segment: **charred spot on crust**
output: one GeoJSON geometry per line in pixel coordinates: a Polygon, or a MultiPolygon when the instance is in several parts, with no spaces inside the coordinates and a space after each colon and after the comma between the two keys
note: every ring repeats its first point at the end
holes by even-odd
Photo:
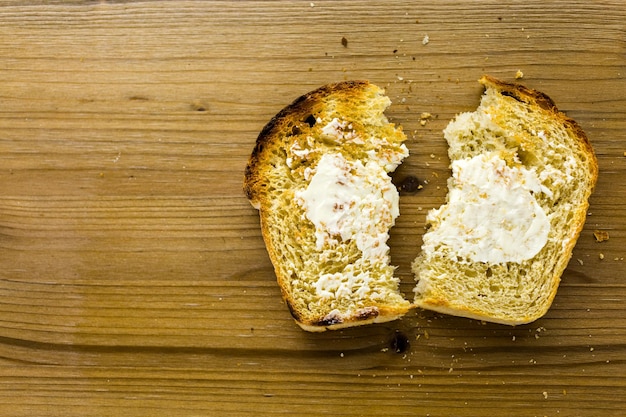
{"type": "Polygon", "coordinates": [[[556,106],[555,104],[550,97],[543,93],[537,92],[536,103],[538,106],[545,110],[552,111],[556,111],[556,106]]]}
{"type": "Polygon", "coordinates": [[[356,316],[358,320],[366,320],[378,317],[379,313],[379,312],[378,308],[374,307],[366,307],[361,309],[357,312],[357,316],[356,316]]]}
{"type": "Polygon", "coordinates": [[[329,315],[318,321],[315,325],[324,326],[329,326],[339,324],[343,322],[342,318],[340,316],[334,315],[329,315]]]}
{"type": "Polygon", "coordinates": [[[313,127],[316,123],[316,119],[312,114],[310,115],[303,121],[309,125],[309,127],[313,127]]]}

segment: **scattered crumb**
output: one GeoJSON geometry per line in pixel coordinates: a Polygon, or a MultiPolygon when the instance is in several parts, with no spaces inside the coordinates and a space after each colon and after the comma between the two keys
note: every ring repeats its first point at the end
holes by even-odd
{"type": "Polygon", "coordinates": [[[428,112],[422,112],[420,116],[420,124],[421,126],[425,126],[428,120],[429,120],[432,118],[432,114],[428,112]]]}
{"type": "Polygon", "coordinates": [[[626,157],[626,151],[624,151],[623,156],[626,157]]]}
{"type": "Polygon", "coordinates": [[[523,78],[524,75],[522,71],[520,70],[518,70],[515,75],[515,79],[519,79],[523,78]]]}
{"type": "Polygon", "coordinates": [[[594,230],[593,234],[597,242],[601,242],[609,240],[609,235],[608,231],[600,230],[594,230]]]}
{"type": "Polygon", "coordinates": [[[604,259],[604,254],[602,253],[599,254],[599,259],[602,260],[604,259]]]}
{"type": "Polygon", "coordinates": [[[429,331],[424,331],[424,338],[428,340],[430,336],[428,332],[429,331]]]}
{"type": "Polygon", "coordinates": [[[423,38],[422,43],[423,45],[427,45],[429,42],[429,36],[426,34],[423,38]]]}
{"type": "Polygon", "coordinates": [[[315,5],[312,1],[310,4],[310,7],[315,7],[315,5]]]}
{"type": "Polygon", "coordinates": [[[546,399],[548,398],[548,393],[549,392],[545,391],[541,394],[543,394],[545,400],[546,399]]]}
{"type": "Polygon", "coordinates": [[[342,358],[344,357],[344,353],[342,351],[340,354],[341,359],[342,358]]]}
{"type": "Polygon", "coordinates": [[[347,48],[348,44],[348,41],[346,37],[342,37],[341,40],[341,42],[342,46],[347,48]]]}
{"type": "Polygon", "coordinates": [[[585,264],[584,263],[582,259],[577,259],[578,262],[581,266],[585,264]]]}

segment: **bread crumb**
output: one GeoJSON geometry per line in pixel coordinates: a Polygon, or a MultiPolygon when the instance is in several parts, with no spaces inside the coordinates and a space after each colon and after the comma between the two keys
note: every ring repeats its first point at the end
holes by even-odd
{"type": "Polygon", "coordinates": [[[601,242],[609,240],[609,235],[608,231],[600,230],[594,230],[593,234],[597,242],[601,242]]]}
{"type": "Polygon", "coordinates": [[[602,260],[604,259],[604,254],[603,253],[599,253],[599,259],[602,260]]]}
{"type": "Polygon", "coordinates": [[[341,40],[341,42],[342,46],[347,48],[348,44],[348,41],[346,37],[342,37],[341,40]]]}
{"type": "Polygon", "coordinates": [[[428,112],[422,112],[420,116],[420,124],[421,126],[425,126],[428,120],[429,120],[432,118],[432,114],[428,112]]]}
{"type": "Polygon", "coordinates": [[[522,71],[521,70],[517,70],[516,74],[515,75],[515,79],[519,79],[523,78],[524,75],[522,71]]]}
{"type": "Polygon", "coordinates": [[[585,264],[584,263],[582,259],[577,259],[578,262],[581,266],[585,264]]]}
{"type": "Polygon", "coordinates": [[[549,392],[545,391],[541,394],[543,394],[545,400],[546,399],[548,398],[548,393],[549,392]]]}
{"type": "Polygon", "coordinates": [[[429,36],[426,34],[423,38],[422,43],[423,45],[427,45],[429,42],[429,36]]]}

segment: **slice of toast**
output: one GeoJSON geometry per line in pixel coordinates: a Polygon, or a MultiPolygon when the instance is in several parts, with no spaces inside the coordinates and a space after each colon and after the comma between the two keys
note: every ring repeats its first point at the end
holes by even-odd
{"type": "Polygon", "coordinates": [[[419,307],[454,315],[513,325],[534,321],[546,313],[555,297],[562,273],[566,267],[585,220],[589,198],[597,180],[598,170],[596,158],[585,134],[576,122],[559,112],[552,100],[544,94],[516,84],[506,83],[485,75],[480,80],[486,90],[476,112],[459,114],[443,131],[449,146],[452,174],[448,182],[447,204],[428,213],[427,222],[430,227],[423,237],[422,251],[411,265],[417,281],[414,303],[419,307]]]}
{"type": "Polygon", "coordinates": [[[383,112],[391,104],[382,89],[366,81],[348,81],[324,86],[297,99],[277,114],[261,131],[245,171],[244,190],[252,205],[259,210],[262,233],[284,299],[297,323],[306,331],[322,331],[396,319],[408,311],[410,304],[399,292],[387,245],[388,233],[398,215],[398,193],[388,174],[395,169],[408,154],[403,131],[388,121],[383,112]]]}

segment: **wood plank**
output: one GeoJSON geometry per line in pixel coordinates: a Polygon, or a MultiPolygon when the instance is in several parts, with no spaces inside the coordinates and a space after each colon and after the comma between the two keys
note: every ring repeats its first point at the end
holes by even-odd
{"type": "Polygon", "coordinates": [[[0,414],[9,416],[272,415],[459,415],[619,416],[626,410],[626,215],[626,10],[618,0],[560,2],[531,0],[509,2],[405,1],[264,1],[242,2],[146,1],[100,2],[30,0],[23,2],[0,1],[0,414]],[[397,322],[321,334],[303,333],[293,322],[281,298],[260,233],[257,214],[242,193],[243,170],[260,128],[281,108],[300,95],[329,81],[365,78],[385,87],[393,103],[387,115],[406,129],[411,155],[393,176],[397,183],[410,174],[428,182],[419,193],[401,196],[401,213],[389,241],[403,292],[410,297],[413,285],[410,263],[419,249],[427,211],[444,202],[449,163],[441,131],[455,114],[476,108],[482,89],[476,81],[484,72],[510,81],[520,69],[525,85],[545,92],[586,130],[599,159],[600,176],[587,221],[550,312],[542,319],[526,326],[509,327],[418,311],[397,322]],[[597,243],[593,231],[609,231],[610,240],[597,243]],[[420,112],[434,115],[424,127],[419,122],[420,112]]]}

